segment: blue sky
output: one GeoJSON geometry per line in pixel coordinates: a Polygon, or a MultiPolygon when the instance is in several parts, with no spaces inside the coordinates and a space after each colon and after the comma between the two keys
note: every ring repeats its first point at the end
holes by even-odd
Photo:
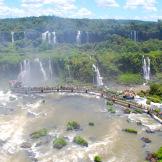
{"type": "Polygon", "coordinates": [[[123,19],[131,19],[146,20],[150,20],[157,21],[158,19],[162,19],[162,0],[0,0],[0,18],[17,17],[37,16],[46,15],[54,15],[63,17],[78,18],[100,18],[104,19],[108,18],[123,19]]]}

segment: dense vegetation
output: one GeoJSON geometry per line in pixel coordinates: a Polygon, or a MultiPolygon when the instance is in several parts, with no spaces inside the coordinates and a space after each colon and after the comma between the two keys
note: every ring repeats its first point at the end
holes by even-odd
{"type": "Polygon", "coordinates": [[[159,84],[155,83],[157,84],[151,84],[150,86],[150,90],[145,92],[143,91],[142,91],[138,94],[143,97],[144,96],[148,97],[147,98],[147,104],[150,104],[150,102],[162,103],[162,84],[161,83],[159,84]]]}
{"type": "Polygon", "coordinates": [[[74,144],[75,143],[82,146],[88,147],[88,143],[85,139],[80,136],[75,136],[73,142],[74,140],[74,144]]]}
{"type": "Polygon", "coordinates": [[[47,129],[44,128],[39,130],[35,132],[34,131],[31,135],[31,138],[36,139],[34,138],[39,138],[47,135],[48,133],[47,129]]]}
{"type": "Polygon", "coordinates": [[[53,143],[53,147],[59,149],[60,149],[67,145],[67,143],[65,139],[61,137],[54,139],[53,143]]]}

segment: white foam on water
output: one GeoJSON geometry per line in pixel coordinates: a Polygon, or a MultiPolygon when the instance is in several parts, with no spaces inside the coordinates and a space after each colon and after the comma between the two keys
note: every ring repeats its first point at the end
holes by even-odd
{"type": "Polygon", "coordinates": [[[31,104],[27,104],[26,107],[31,109],[34,110],[32,109],[37,109],[39,106],[40,108],[40,106],[42,102],[42,100],[40,100],[36,102],[31,104]]]}
{"type": "Polygon", "coordinates": [[[139,104],[146,105],[148,104],[146,104],[147,100],[146,98],[143,98],[139,96],[135,96],[135,97],[134,101],[139,104]]]}
{"type": "Polygon", "coordinates": [[[158,130],[162,130],[162,125],[155,120],[150,117],[149,115],[145,114],[135,114],[131,113],[133,114],[129,114],[128,118],[132,121],[139,122],[141,122],[143,126],[145,126],[151,130],[154,131],[158,130]]]}
{"type": "Polygon", "coordinates": [[[7,160],[8,158],[8,154],[14,154],[19,151],[19,147],[22,142],[24,141],[23,137],[23,133],[24,127],[26,122],[24,117],[22,116],[15,116],[17,117],[13,117],[13,119],[8,122],[1,122],[0,127],[0,140],[4,141],[4,144],[3,144],[0,152],[2,153],[2,156],[6,157],[7,160]]]}
{"type": "Polygon", "coordinates": [[[80,96],[88,98],[93,98],[100,99],[100,95],[101,96],[99,93],[89,92],[88,93],[90,94],[82,93],[72,93],[64,92],[60,92],[59,95],[60,95],[64,96],[62,95],[69,96],[80,96]]]}
{"type": "Polygon", "coordinates": [[[8,102],[11,102],[11,98],[15,98],[13,99],[17,100],[17,96],[11,93],[11,91],[7,91],[6,94],[4,91],[0,91],[0,103],[4,106],[6,106],[8,102]]]}

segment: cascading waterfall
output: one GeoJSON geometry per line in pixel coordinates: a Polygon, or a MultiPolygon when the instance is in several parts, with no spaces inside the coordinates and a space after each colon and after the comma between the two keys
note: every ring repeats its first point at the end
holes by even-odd
{"type": "Polygon", "coordinates": [[[56,32],[54,32],[56,31],[52,32],[53,36],[53,43],[56,44],[57,42],[56,32]]]}
{"type": "Polygon", "coordinates": [[[23,63],[20,63],[20,73],[18,75],[17,80],[23,83],[23,84],[27,84],[30,80],[30,71],[31,67],[30,69],[30,64],[29,60],[24,60],[23,63]]]}
{"type": "Polygon", "coordinates": [[[134,40],[135,42],[138,41],[138,32],[134,30],[132,31],[131,31],[130,35],[130,39],[134,40]]]}
{"type": "Polygon", "coordinates": [[[39,59],[40,58],[36,58],[35,61],[36,63],[37,61],[40,67],[41,73],[42,71],[44,81],[47,81],[48,80],[47,75],[42,63],[39,59]]]}
{"type": "Polygon", "coordinates": [[[48,43],[51,44],[51,33],[49,32],[47,33],[48,43]]]}
{"type": "Polygon", "coordinates": [[[49,66],[49,77],[51,81],[53,77],[53,76],[52,63],[50,58],[48,62],[49,66]]]}
{"type": "Polygon", "coordinates": [[[86,43],[89,43],[89,32],[86,32],[86,43]]]}
{"type": "Polygon", "coordinates": [[[142,60],[143,62],[143,72],[144,78],[146,81],[146,83],[149,79],[150,81],[150,58],[148,57],[145,58],[144,55],[142,60]]]}
{"type": "Polygon", "coordinates": [[[47,33],[49,31],[47,31],[43,33],[42,34],[42,40],[45,41],[46,41],[47,37],[47,33]]]}
{"type": "Polygon", "coordinates": [[[81,44],[81,31],[78,31],[77,34],[76,38],[76,42],[78,45],[81,44]]]}
{"type": "Polygon", "coordinates": [[[14,42],[14,32],[12,30],[11,35],[12,39],[11,40],[13,44],[14,42]]]}
{"type": "Polygon", "coordinates": [[[103,86],[103,79],[100,74],[98,67],[96,67],[93,63],[93,69],[95,70],[96,74],[96,78],[97,86],[103,86]]]}

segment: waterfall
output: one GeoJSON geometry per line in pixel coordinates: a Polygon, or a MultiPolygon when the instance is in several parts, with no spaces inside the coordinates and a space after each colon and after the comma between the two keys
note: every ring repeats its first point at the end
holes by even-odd
{"type": "Polygon", "coordinates": [[[93,63],[93,69],[95,70],[96,74],[96,78],[97,86],[103,86],[103,79],[100,74],[98,67],[96,67],[93,63]]]}
{"type": "Polygon", "coordinates": [[[149,79],[150,81],[150,58],[148,57],[145,58],[144,55],[142,60],[143,62],[143,72],[144,78],[146,81],[146,83],[149,79]]]}
{"type": "Polygon", "coordinates": [[[89,32],[86,32],[86,43],[89,43],[89,32]]]}
{"type": "Polygon", "coordinates": [[[67,66],[69,78],[71,78],[70,66],[68,64],[67,66]]]}
{"type": "Polygon", "coordinates": [[[81,31],[78,31],[77,34],[76,38],[76,42],[78,45],[81,44],[81,31]]]}
{"type": "Polygon", "coordinates": [[[56,31],[52,32],[53,36],[53,43],[56,44],[57,42],[56,32],[54,32],[56,31]]]}
{"type": "Polygon", "coordinates": [[[134,40],[135,42],[138,41],[138,32],[134,30],[132,31],[131,31],[130,35],[130,39],[134,40]]]}
{"type": "Polygon", "coordinates": [[[11,34],[12,38],[11,40],[13,44],[14,42],[14,32],[12,30],[11,34]]]}
{"type": "Polygon", "coordinates": [[[30,71],[31,67],[30,69],[30,64],[29,60],[24,60],[23,63],[20,63],[20,73],[18,75],[17,80],[23,83],[23,84],[27,84],[30,80],[30,71]]]}
{"type": "Polygon", "coordinates": [[[46,41],[47,37],[47,35],[48,31],[47,31],[43,33],[42,34],[42,40],[45,41],[46,41]]]}
{"type": "Polygon", "coordinates": [[[52,81],[53,76],[52,63],[50,58],[48,62],[49,66],[49,79],[51,79],[52,81]]]}
{"type": "Polygon", "coordinates": [[[37,61],[40,67],[41,73],[42,71],[44,81],[47,81],[47,75],[44,68],[42,62],[38,59],[40,58],[36,58],[35,61],[36,63],[37,61]]]}
{"type": "Polygon", "coordinates": [[[49,36],[48,35],[49,31],[45,31],[47,32],[42,33],[42,39],[44,42],[48,40],[49,36]]]}
{"type": "Polygon", "coordinates": [[[48,43],[51,44],[51,33],[49,31],[47,34],[48,43]]]}

